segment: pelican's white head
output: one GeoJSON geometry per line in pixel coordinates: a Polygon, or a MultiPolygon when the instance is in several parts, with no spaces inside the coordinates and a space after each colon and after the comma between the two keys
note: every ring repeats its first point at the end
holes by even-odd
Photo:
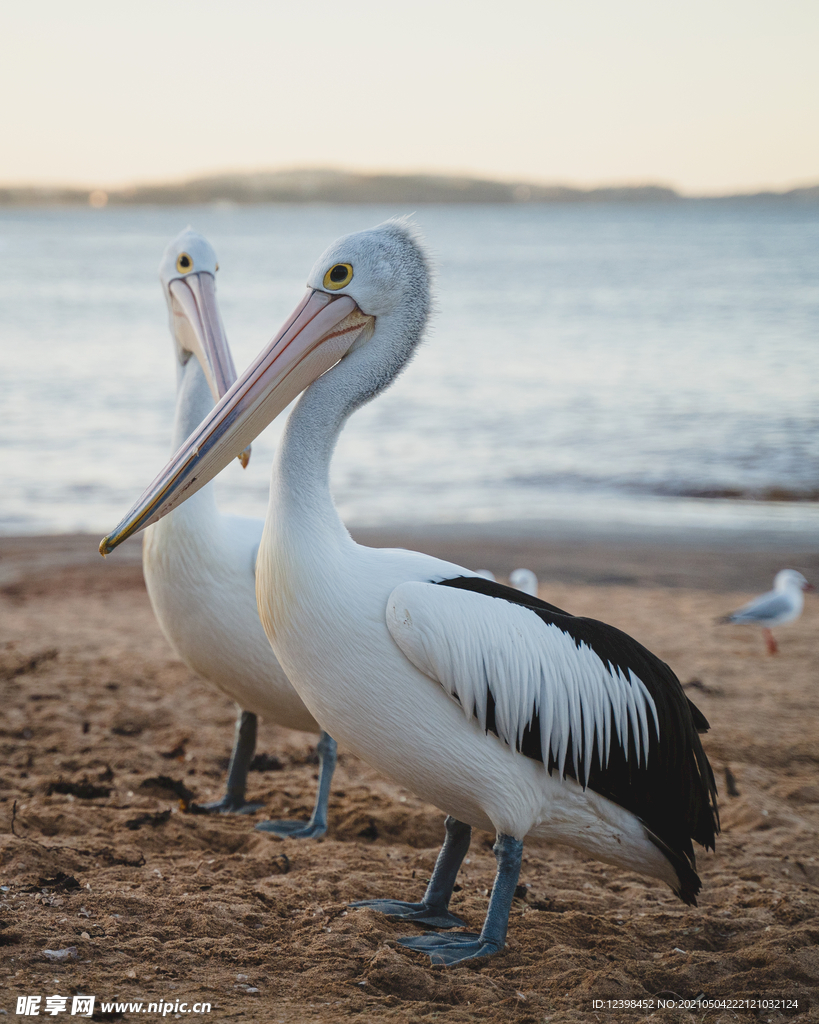
{"type": "MultiPolygon", "coordinates": [[[[235,381],[237,374],[217,303],[215,275],[219,268],[215,252],[207,240],[188,226],[165,249],[159,267],[159,274],[168,309],[171,333],[174,339],[180,382],[185,368],[191,356],[196,356],[215,402],[221,399],[235,381]]],[[[249,463],[250,451],[249,446],[238,456],[244,467],[249,463]]]]}
{"type": "Polygon", "coordinates": [[[168,244],[163,254],[159,267],[160,280],[167,294],[171,282],[176,279],[183,279],[193,273],[208,273],[214,277],[219,268],[215,251],[206,238],[188,226],[168,244]]]}
{"type": "Polygon", "coordinates": [[[348,389],[348,400],[344,409],[345,416],[380,393],[393,382],[411,359],[423,334],[431,309],[431,263],[415,225],[406,219],[393,219],[371,229],[341,237],[325,251],[311,270],[307,282],[317,304],[346,297],[354,301],[357,312],[368,318],[368,322],[344,353],[333,384],[339,387],[344,379],[348,389]]]}
{"type": "Polygon", "coordinates": [[[196,356],[204,372],[215,402],[224,395],[236,378],[236,373],[217,304],[215,277],[218,267],[216,255],[211,245],[205,238],[188,227],[169,243],[164,252],[159,267],[160,279],[168,307],[171,332],[176,344],[176,354],[179,365],[184,366],[192,355],[196,356]]]}
{"type": "Polygon", "coordinates": [[[806,579],[803,574],[795,570],[789,569],[783,569],[776,574],[774,581],[774,590],[781,591],[795,589],[804,591],[813,589],[812,585],[806,579]]]}
{"type": "Polygon", "coordinates": [[[430,298],[430,262],[424,245],[414,225],[406,219],[393,219],[371,229],[344,236],[328,247],[312,268],[307,283],[309,288],[332,295],[349,295],[363,313],[376,318],[391,314],[411,300],[413,305],[421,304],[428,314],[430,298]]]}
{"type": "MultiPolygon", "coordinates": [[[[308,278],[308,292],[283,326],[183,446],[115,530],[101,542],[100,551],[109,552],[131,534],[158,520],[212,479],[298,395],[339,362],[338,370],[326,377],[347,391],[346,413],[378,393],[393,380],[410,359],[422,335],[431,307],[429,259],[414,228],[404,220],[392,220],[369,230],[346,236],[333,243],[315,264],[308,278]]],[[[169,289],[173,299],[190,280],[190,274],[170,280],[169,289]]],[[[202,272],[203,281],[213,276],[202,272]]]]}

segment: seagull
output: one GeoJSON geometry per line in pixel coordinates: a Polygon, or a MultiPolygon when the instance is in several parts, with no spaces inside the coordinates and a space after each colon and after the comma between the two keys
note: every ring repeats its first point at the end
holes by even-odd
{"type": "Polygon", "coordinates": [[[513,571],[510,575],[509,580],[511,585],[523,593],[536,598],[538,594],[538,580],[536,574],[531,570],[524,568],[520,568],[513,571]]]}
{"type": "Polygon", "coordinates": [[[773,589],[758,597],[734,612],[718,619],[717,623],[762,625],[768,653],[772,655],[778,653],[778,646],[770,627],[782,625],[795,621],[802,614],[804,602],[804,591],[815,589],[800,572],[792,569],[783,569],[775,575],[773,589]]]}
{"type": "MultiPolygon", "coordinates": [[[[264,521],[218,513],[212,486],[205,486],[186,504],[146,530],[143,548],[143,570],[149,597],[160,627],[177,654],[194,671],[235,701],[239,708],[226,792],[220,800],[201,806],[209,812],[251,813],[263,805],[245,803],[247,776],[256,745],[257,716],[289,728],[319,733],[319,727],[289,682],[271,649],[259,620],[255,592],[256,556],[264,521]]],[[[205,238],[188,227],[167,246],[160,265],[160,278],[167,303],[177,368],[177,399],[173,441],[176,450],[237,378],[217,303],[215,277],[218,267],[215,252],[205,238]]],[[[329,791],[336,760],[336,742],[323,731],[318,744],[320,775],[316,805],[309,821],[267,821],[256,828],[289,837],[318,837],[326,832],[329,791]]],[[[246,466],[249,449],[239,455],[246,466]]]]}
{"type": "Polygon", "coordinates": [[[257,593],[262,624],[288,676],[316,720],[381,773],[445,811],[445,840],[426,891],[419,902],[382,898],[361,903],[396,919],[448,929],[464,923],[447,908],[474,828],[495,832],[497,874],[481,932],[424,933],[399,940],[437,963],[450,964],[498,953],[504,946],[526,837],[567,844],[601,860],[659,879],[690,905],[700,889],[692,841],[713,849],[718,823],[715,781],[698,734],[709,727],[669,667],[639,643],[613,626],[572,614],[459,566],[418,552],[356,545],[341,521],[329,491],[329,464],[339,434],[350,414],[385,390],[406,366],[423,336],[431,305],[429,260],[413,225],[391,221],[332,243],[310,272],[306,294],[292,315],[99,548],[104,555],[128,536],[164,515],[210,480],[301,392],[275,456],[268,516],[258,554],[257,593]]]}

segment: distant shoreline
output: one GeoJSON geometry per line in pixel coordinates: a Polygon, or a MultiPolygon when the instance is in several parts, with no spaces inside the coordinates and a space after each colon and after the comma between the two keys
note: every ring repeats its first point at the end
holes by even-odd
{"type": "Polygon", "coordinates": [[[274,203],[297,204],[529,204],[623,204],[747,202],[771,201],[802,205],[819,203],[819,184],[786,190],[707,196],[684,196],[672,188],[654,184],[584,189],[565,185],[547,185],[523,181],[511,182],[460,176],[412,174],[367,174],[321,169],[202,176],[181,182],[137,185],[120,189],[26,186],[0,186],[0,208],[41,207],[110,207],[222,204],[235,206],[274,203]]]}
{"type": "MultiPolygon", "coordinates": [[[[812,536],[769,530],[674,530],[670,528],[636,531],[614,525],[586,531],[560,522],[497,522],[480,524],[414,524],[378,527],[349,526],[356,541],[370,547],[397,547],[418,550],[473,569],[488,569],[504,581],[513,569],[523,566],[533,570],[542,581],[608,586],[688,588],[722,592],[751,592],[766,590],[776,571],[789,566],[804,572],[810,580],[819,579],[819,551],[812,536]]],[[[0,534],[0,592],[12,596],[39,580],[64,573],[121,574],[124,582],[141,583],[141,536],[133,537],[104,561],[98,553],[99,533],[0,534]]]]}

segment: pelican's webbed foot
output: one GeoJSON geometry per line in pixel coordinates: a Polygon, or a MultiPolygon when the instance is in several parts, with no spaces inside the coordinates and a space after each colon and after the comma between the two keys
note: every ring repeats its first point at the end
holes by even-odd
{"type": "Polygon", "coordinates": [[[193,804],[196,813],[251,814],[264,808],[263,803],[247,803],[244,799],[244,794],[232,794],[229,790],[220,800],[202,804],[193,804]]]}
{"type": "Polygon", "coordinates": [[[404,946],[426,953],[433,963],[449,965],[494,954],[501,951],[505,945],[509,914],[520,872],[523,843],[510,835],[498,834],[494,848],[498,867],[486,918],[480,936],[473,933],[458,933],[444,936],[432,933],[397,940],[404,946]]]}
{"type": "Polygon", "coordinates": [[[445,822],[446,836],[422,901],[417,903],[386,899],[367,900],[351,903],[351,907],[369,907],[394,919],[428,925],[432,927],[447,928],[462,926],[466,923],[450,912],[448,908],[458,871],[469,847],[471,838],[471,827],[448,815],[445,822]]]}
{"type": "Polygon", "coordinates": [[[401,945],[427,954],[433,964],[449,965],[494,954],[504,947],[496,942],[484,939],[477,933],[464,932],[447,935],[431,933],[411,937],[401,938],[398,941],[401,945]]]}
{"type": "Polygon", "coordinates": [[[322,731],[317,748],[319,759],[319,779],[316,801],[310,821],[281,819],[262,822],[256,825],[256,830],[272,833],[282,838],[319,838],[327,832],[327,812],[331,783],[337,760],[337,747],[335,742],[327,733],[322,731]]]}
{"type": "Polygon", "coordinates": [[[450,912],[445,905],[434,906],[424,902],[412,903],[386,899],[375,899],[350,903],[350,907],[367,907],[390,917],[391,919],[416,923],[446,929],[465,925],[464,921],[450,912]]]}
{"type": "Polygon", "coordinates": [[[275,819],[261,822],[255,826],[255,830],[272,833],[282,838],[318,838],[324,835],[327,830],[326,823],[317,823],[311,819],[307,821],[296,819],[275,819]]]}

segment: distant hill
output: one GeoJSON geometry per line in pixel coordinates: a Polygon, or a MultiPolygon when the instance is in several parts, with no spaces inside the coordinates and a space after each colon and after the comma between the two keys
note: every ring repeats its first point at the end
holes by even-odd
{"type": "Polygon", "coordinates": [[[797,188],[783,192],[764,191],[747,195],[736,197],[727,197],[730,198],[739,198],[755,200],[759,200],[780,199],[801,202],[819,202],[819,185],[816,185],[797,188]]]}
{"type": "MultiPolygon", "coordinates": [[[[507,182],[460,176],[413,174],[367,174],[325,169],[304,169],[200,177],[177,183],[143,185],[109,191],[68,188],[0,187],[0,206],[113,205],[160,205],[294,203],[367,203],[413,205],[436,203],[628,203],[685,202],[685,198],[673,189],[657,185],[645,185],[584,189],[560,185],[546,185],[527,182],[507,182]]],[[[754,195],[728,196],[719,199],[819,202],[818,185],[784,192],[762,192],[754,195]]]]}

